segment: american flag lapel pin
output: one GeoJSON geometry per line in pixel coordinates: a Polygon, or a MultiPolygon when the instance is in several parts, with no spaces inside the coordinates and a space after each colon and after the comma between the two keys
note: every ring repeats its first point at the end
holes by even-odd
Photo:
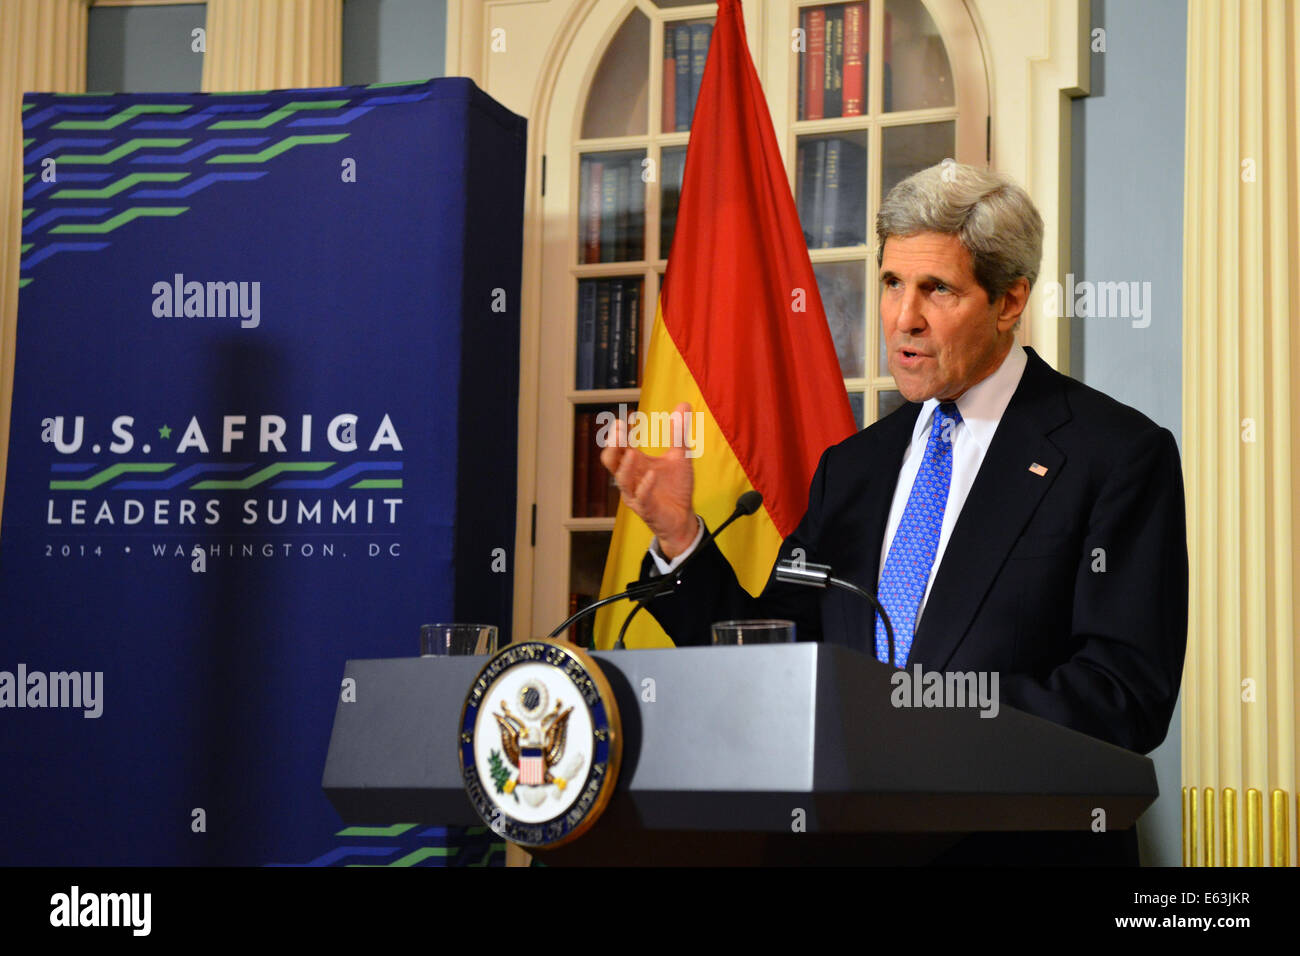
{"type": "Polygon", "coordinates": [[[1047,467],[1036,462],[1035,462],[1029,466],[1028,470],[1039,477],[1045,477],[1049,469],[1047,467]]]}

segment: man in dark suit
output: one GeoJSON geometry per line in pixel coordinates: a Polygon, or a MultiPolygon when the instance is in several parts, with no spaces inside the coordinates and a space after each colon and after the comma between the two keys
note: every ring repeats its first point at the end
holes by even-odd
{"type": "MultiPolygon", "coordinates": [[[[1148,752],[1163,740],[1177,698],[1186,643],[1188,579],[1183,492],[1178,452],[1171,434],[1128,406],[1055,371],[1014,339],[1041,257],[1042,221],[1023,189],[992,172],[950,163],[919,172],[892,189],[877,217],[882,322],[891,372],[907,404],[863,431],[826,450],[811,482],[807,512],[780,555],[830,565],[835,574],[879,595],[897,631],[894,666],[998,673],[1002,703],[1135,751],[1148,752]]],[[[719,550],[710,542],[692,562],[677,592],[648,606],[677,644],[709,643],[709,622],[732,618],[781,617],[796,621],[801,638],[837,642],[889,659],[882,621],[859,599],[842,591],[801,588],[772,580],[757,599],[745,592],[719,550]]],[[[657,534],[642,574],[668,573],[694,552],[705,530],[690,508],[691,462],[678,452],[652,459],[637,450],[611,447],[601,453],[628,503],[657,534]]],[[[1033,839],[1003,859],[1036,863],[1051,843],[1033,839]]],[[[1136,862],[1131,834],[1099,859],[1136,862]]],[[[1064,850],[1085,859],[1106,840],[1064,850]]]]}

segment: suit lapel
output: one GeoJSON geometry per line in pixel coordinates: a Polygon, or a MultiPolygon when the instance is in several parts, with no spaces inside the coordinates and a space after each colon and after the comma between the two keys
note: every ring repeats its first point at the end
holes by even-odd
{"type": "Polygon", "coordinates": [[[1037,507],[1066,463],[1065,455],[1046,436],[1070,417],[1058,375],[1029,349],[1029,357],[1022,379],[1000,422],[948,542],[914,639],[908,662],[921,662],[930,670],[942,670],[964,638],[984,598],[1037,507]],[[1046,466],[1045,475],[1029,471],[1031,465],[1046,466]]]}

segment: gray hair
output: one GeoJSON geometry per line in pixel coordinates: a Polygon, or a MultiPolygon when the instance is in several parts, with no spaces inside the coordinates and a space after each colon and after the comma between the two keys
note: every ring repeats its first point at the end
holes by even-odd
{"type": "Polygon", "coordinates": [[[876,218],[877,264],[881,262],[886,239],[892,236],[905,237],[927,232],[955,235],[972,254],[974,276],[993,304],[1020,276],[1027,278],[1032,289],[1040,267],[1044,229],[1042,219],[1027,193],[1010,179],[990,170],[946,160],[916,173],[894,186],[883,201],[876,218]]]}

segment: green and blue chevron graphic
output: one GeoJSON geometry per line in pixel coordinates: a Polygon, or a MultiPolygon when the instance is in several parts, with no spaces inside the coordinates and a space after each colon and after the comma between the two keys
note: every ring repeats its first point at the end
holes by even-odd
{"type": "Polygon", "coordinates": [[[52,491],[85,491],[97,489],[108,491],[170,491],[176,489],[207,490],[247,490],[262,487],[281,490],[321,490],[339,488],[364,489],[402,489],[403,478],[360,477],[370,473],[398,473],[404,470],[401,461],[365,461],[342,464],[331,461],[302,461],[297,462],[280,462],[259,466],[253,463],[227,462],[205,462],[182,467],[174,462],[119,462],[102,466],[94,462],[61,462],[51,465],[51,475],[81,474],[85,477],[51,477],[48,488],[52,491]],[[311,478],[281,477],[300,473],[318,476],[311,478]],[[236,476],[223,478],[206,477],[214,473],[236,476]],[[141,474],[158,476],[151,478],[132,477],[141,474]]]}
{"type": "MultiPolygon", "coordinates": [[[[23,238],[19,285],[24,290],[40,279],[42,266],[55,255],[96,253],[131,235],[132,228],[145,221],[180,220],[200,202],[227,202],[225,192],[272,174],[278,161],[295,151],[339,146],[349,138],[348,125],[378,107],[422,100],[430,95],[427,80],[408,83],[298,91],[295,99],[277,104],[267,92],[224,94],[159,94],[154,102],[138,102],[139,96],[126,94],[26,94],[23,106],[24,155],[23,238]]],[[[286,181],[286,189],[302,185],[295,181],[286,181]]]]}
{"type": "Polygon", "coordinates": [[[487,827],[422,826],[410,823],[385,826],[349,826],[334,835],[345,841],[311,860],[300,863],[269,863],[270,867],[318,867],[339,866],[362,867],[500,867],[505,865],[505,843],[487,827]]]}

